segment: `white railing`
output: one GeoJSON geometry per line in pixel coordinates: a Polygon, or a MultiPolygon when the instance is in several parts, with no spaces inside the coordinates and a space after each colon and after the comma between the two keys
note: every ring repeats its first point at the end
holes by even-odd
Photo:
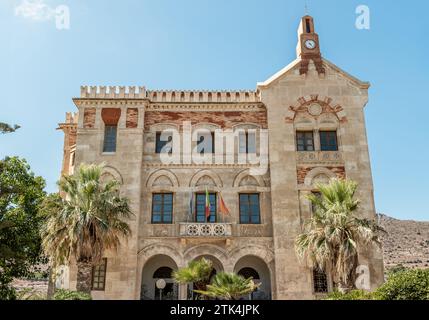
{"type": "Polygon", "coordinates": [[[189,237],[227,237],[232,235],[232,231],[231,224],[225,223],[180,223],[180,236],[189,237]]]}

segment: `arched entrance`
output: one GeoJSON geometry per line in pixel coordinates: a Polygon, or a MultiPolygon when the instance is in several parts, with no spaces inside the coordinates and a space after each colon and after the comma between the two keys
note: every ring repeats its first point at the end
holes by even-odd
{"type": "MultiPolygon", "coordinates": [[[[209,255],[202,255],[197,257],[193,260],[197,261],[202,259],[203,258],[212,262],[213,266],[213,271],[211,274],[210,278],[210,282],[212,281],[211,280],[217,273],[225,271],[224,270],[223,266],[220,260],[213,256],[209,255]]],[[[193,300],[198,298],[193,291],[194,286],[192,285],[194,284],[190,284],[189,286],[188,284],[188,292],[187,299],[189,300],[193,300]]]]}
{"type": "Polygon", "coordinates": [[[142,275],[141,298],[143,300],[178,300],[178,286],[172,278],[173,271],[177,270],[177,266],[173,259],[165,255],[157,255],[150,258],[144,265],[142,275]],[[165,280],[166,284],[165,288],[161,290],[156,287],[156,282],[161,279],[165,280]]]}
{"type": "Polygon", "coordinates": [[[268,267],[264,261],[258,257],[249,255],[250,256],[245,256],[239,259],[234,268],[234,272],[246,278],[253,278],[254,282],[260,284],[258,290],[251,294],[247,299],[252,300],[271,300],[271,281],[270,272],[268,267]]]}

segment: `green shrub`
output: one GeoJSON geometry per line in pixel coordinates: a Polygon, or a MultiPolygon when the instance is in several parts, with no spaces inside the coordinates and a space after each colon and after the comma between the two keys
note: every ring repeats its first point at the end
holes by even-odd
{"type": "Polygon", "coordinates": [[[347,293],[342,293],[338,291],[329,294],[326,300],[373,300],[373,294],[369,292],[361,290],[354,290],[347,293]]]}
{"type": "Polygon", "coordinates": [[[429,300],[429,269],[423,270],[415,269],[417,270],[409,270],[397,272],[390,275],[386,283],[379,288],[375,293],[375,298],[379,300],[429,300]]]}
{"type": "Polygon", "coordinates": [[[71,291],[69,290],[60,289],[56,291],[54,295],[53,300],[92,300],[91,296],[88,294],[80,292],[71,291]]]}

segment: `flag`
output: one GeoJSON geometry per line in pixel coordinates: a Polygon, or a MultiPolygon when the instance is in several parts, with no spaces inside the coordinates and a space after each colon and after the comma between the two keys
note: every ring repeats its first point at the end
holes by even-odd
{"type": "Polygon", "coordinates": [[[219,194],[219,213],[220,213],[225,216],[228,215],[230,215],[230,212],[225,203],[223,198],[221,194],[219,194]]]}
{"type": "Polygon", "coordinates": [[[206,189],[206,195],[205,212],[207,221],[211,220],[210,219],[211,213],[211,207],[210,198],[207,188],[206,189]]]}

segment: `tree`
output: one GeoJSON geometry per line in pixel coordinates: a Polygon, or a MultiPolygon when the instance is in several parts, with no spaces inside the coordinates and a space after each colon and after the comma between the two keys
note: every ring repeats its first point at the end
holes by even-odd
{"type": "Polygon", "coordinates": [[[207,289],[205,291],[201,290],[195,290],[195,292],[209,297],[214,298],[228,300],[236,300],[242,297],[250,294],[256,290],[261,284],[256,285],[252,278],[245,279],[245,278],[241,276],[234,273],[228,273],[222,272],[216,275],[215,275],[211,284],[207,285],[207,289]]]}
{"type": "Polygon", "coordinates": [[[46,182],[40,177],[36,177],[25,160],[14,157],[7,157],[0,161],[0,299],[12,299],[16,298],[14,289],[9,285],[14,278],[27,277],[31,275],[34,270],[34,266],[38,264],[42,259],[41,241],[39,230],[42,220],[38,215],[39,207],[45,196],[44,188],[46,182]]]}
{"type": "Polygon", "coordinates": [[[0,134],[5,134],[14,132],[20,128],[20,126],[18,125],[11,126],[8,124],[0,122],[0,134]]]}
{"type": "Polygon", "coordinates": [[[340,291],[347,291],[354,287],[355,273],[358,262],[358,253],[359,247],[365,247],[375,244],[380,245],[379,234],[384,231],[375,221],[358,218],[356,215],[360,202],[354,198],[358,185],[354,181],[333,179],[328,185],[318,184],[316,188],[320,191],[321,197],[314,194],[308,197],[315,209],[311,218],[305,225],[303,233],[296,238],[295,248],[299,257],[306,260],[314,268],[319,268],[324,271],[331,274],[340,291]]]}
{"type": "Polygon", "coordinates": [[[197,290],[206,290],[206,289],[214,270],[212,261],[202,258],[202,259],[189,262],[187,267],[180,269],[177,271],[173,272],[173,277],[178,284],[184,284],[193,283],[197,290]]]}
{"type": "Polygon", "coordinates": [[[127,199],[119,195],[119,182],[112,180],[105,183],[101,180],[104,165],[88,165],[82,164],[73,176],[64,176],[59,183],[60,192],[66,196],[62,199],[53,199],[53,203],[46,205],[46,212],[47,220],[42,229],[42,244],[47,255],[51,257],[52,265],[57,266],[70,263],[72,258],[76,260],[77,266],[77,291],[85,293],[91,293],[92,268],[100,263],[106,250],[114,250],[118,248],[122,239],[132,235],[128,224],[124,221],[132,216],[127,199]]]}

